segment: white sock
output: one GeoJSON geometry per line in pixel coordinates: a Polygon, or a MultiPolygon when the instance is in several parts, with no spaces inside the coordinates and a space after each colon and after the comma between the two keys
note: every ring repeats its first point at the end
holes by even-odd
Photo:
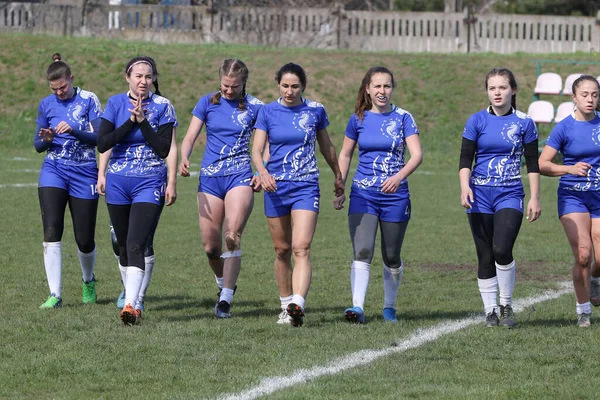
{"type": "Polygon", "coordinates": [[[291,303],[293,303],[300,307],[303,311],[305,307],[305,298],[300,295],[296,294],[293,294],[291,301],[291,303]]]}
{"type": "Polygon", "coordinates": [[[384,308],[395,308],[396,301],[398,292],[401,282],[403,271],[404,265],[402,261],[400,268],[391,268],[385,265],[383,266],[384,286],[384,308]]]}
{"type": "Polygon", "coordinates": [[[352,264],[350,274],[353,307],[358,307],[364,310],[364,304],[368,286],[370,277],[370,265],[371,264],[355,260],[352,264]]]}
{"type": "Polygon", "coordinates": [[[145,257],[145,269],[144,278],[141,285],[138,297],[138,301],[141,302],[144,300],[145,295],[150,283],[152,275],[155,262],[155,255],[145,257]]]}
{"type": "Polygon", "coordinates": [[[128,266],[130,267],[126,267],[127,271],[125,289],[126,287],[126,295],[125,304],[128,305],[135,306],[140,290],[144,276],[144,270],[133,266],[128,266]]]}
{"type": "Polygon", "coordinates": [[[292,295],[284,297],[280,297],[281,308],[282,310],[286,310],[288,305],[292,302],[292,295]]]}
{"type": "Polygon", "coordinates": [[[225,301],[230,304],[231,304],[233,299],[234,291],[233,289],[225,288],[224,287],[221,291],[221,295],[220,296],[219,301],[225,301]]]}
{"type": "Polygon", "coordinates": [[[49,288],[51,293],[57,297],[61,297],[62,279],[62,249],[61,242],[43,242],[44,254],[44,264],[49,288]]]}
{"type": "Polygon", "coordinates": [[[497,277],[486,279],[478,279],[478,283],[479,289],[484,306],[485,313],[487,314],[491,312],[495,309],[498,310],[497,299],[498,285],[498,281],[497,277]]]}
{"type": "Polygon", "coordinates": [[[127,267],[123,266],[119,264],[119,269],[121,274],[121,278],[123,285],[123,287],[126,287],[127,277],[127,267]]]}
{"type": "Polygon", "coordinates": [[[587,314],[591,314],[591,304],[588,300],[588,302],[582,304],[576,303],[576,310],[578,315],[585,313],[587,314]]]}
{"type": "Polygon", "coordinates": [[[500,305],[504,306],[508,305],[512,305],[512,297],[515,284],[516,270],[516,264],[514,260],[510,264],[506,265],[500,265],[497,263],[495,263],[496,267],[497,278],[499,290],[500,305]]]}
{"type": "Polygon", "coordinates": [[[221,277],[220,278],[215,275],[215,279],[218,287],[220,288],[218,289],[223,289],[224,283],[224,279],[225,278],[221,277]]]}
{"type": "Polygon", "coordinates": [[[80,262],[80,266],[82,271],[82,278],[83,282],[88,282],[92,280],[94,271],[96,256],[96,248],[92,252],[88,253],[83,253],[78,250],[78,257],[80,262]]]}

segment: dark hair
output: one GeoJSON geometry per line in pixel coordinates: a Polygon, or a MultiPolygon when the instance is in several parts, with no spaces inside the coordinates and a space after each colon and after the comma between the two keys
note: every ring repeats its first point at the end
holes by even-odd
{"type": "Polygon", "coordinates": [[[600,92],[600,84],[596,78],[592,76],[588,75],[582,75],[574,81],[572,85],[572,93],[574,94],[576,93],[576,89],[585,81],[591,81],[595,82],[598,87],[598,88],[600,92]]]}
{"type": "Polygon", "coordinates": [[[52,57],[53,62],[49,66],[47,70],[47,81],[54,81],[63,78],[68,78],[72,75],[71,70],[68,64],[62,61],[61,60],[61,56],[59,53],[55,53],[52,57]]]}
{"type": "MultiPolygon", "coordinates": [[[[225,59],[218,70],[219,78],[226,76],[235,78],[237,77],[241,77],[243,86],[241,96],[238,103],[238,107],[241,111],[246,109],[245,96],[246,98],[246,85],[249,75],[249,71],[245,63],[238,59],[225,59]]],[[[219,91],[212,96],[210,100],[211,104],[219,104],[222,95],[219,84],[219,91]]]]}
{"type": "Polygon", "coordinates": [[[153,78],[153,85],[155,89],[154,91],[157,95],[161,96],[159,88],[158,78],[159,74],[157,69],[155,60],[153,58],[146,56],[139,56],[131,59],[127,64],[125,68],[125,72],[127,76],[130,76],[131,70],[133,66],[137,64],[144,63],[150,65],[152,70],[153,78]]]}
{"type": "Polygon", "coordinates": [[[373,75],[379,73],[386,74],[390,75],[392,82],[392,88],[396,87],[393,75],[391,71],[385,67],[381,66],[376,66],[370,68],[365,75],[362,80],[360,87],[359,87],[357,99],[355,103],[355,109],[354,111],[359,120],[362,121],[364,117],[364,112],[371,109],[373,105],[371,98],[367,92],[367,88],[371,81],[373,75]]]}
{"type": "MultiPolygon", "coordinates": [[[[488,88],[488,82],[491,77],[496,76],[501,76],[506,78],[509,82],[509,84],[512,90],[515,91],[517,90],[517,82],[513,73],[509,69],[505,68],[495,68],[489,71],[484,81],[486,92],[488,88]]],[[[516,110],[516,93],[513,93],[511,100],[511,106],[516,110]]]]}
{"type": "Polygon", "coordinates": [[[279,69],[275,76],[275,81],[279,84],[284,74],[292,74],[296,75],[299,79],[301,83],[303,92],[306,88],[307,84],[307,79],[306,74],[303,68],[299,65],[292,63],[287,63],[279,69]]]}

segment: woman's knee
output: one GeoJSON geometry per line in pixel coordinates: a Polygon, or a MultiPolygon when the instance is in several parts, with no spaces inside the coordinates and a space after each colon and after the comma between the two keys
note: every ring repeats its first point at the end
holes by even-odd
{"type": "Polygon", "coordinates": [[[224,237],[226,248],[229,251],[235,251],[240,249],[241,235],[237,232],[225,232],[224,237]]]}

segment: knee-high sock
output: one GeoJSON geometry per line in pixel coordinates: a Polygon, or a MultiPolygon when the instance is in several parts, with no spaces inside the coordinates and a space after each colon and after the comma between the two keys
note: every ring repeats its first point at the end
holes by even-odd
{"type": "Polygon", "coordinates": [[[127,275],[127,267],[119,264],[119,268],[121,276],[121,278],[124,288],[126,287],[127,275]]]}
{"type": "Polygon", "coordinates": [[[487,314],[491,312],[495,309],[498,310],[497,300],[498,286],[498,281],[497,277],[486,279],[478,279],[478,284],[480,293],[484,306],[485,313],[487,314]]]}
{"type": "Polygon", "coordinates": [[[352,264],[350,274],[353,307],[358,307],[364,310],[364,305],[365,299],[370,277],[370,265],[371,264],[355,260],[352,264]]]}
{"type": "Polygon", "coordinates": [[[144,270],[137,267],[129,266],[128,265],[127,270],[125,287],[126,293],[126,297],[125,304],[128,305],[135,306],[140,290],[144,276],[144,270]]]}
{"type": "Polygon", "coordinates": [[[44,263],[49,289],[51,293],[57,297],[61,297],[62,279],[62,247],[61,242],[43,242],[44,252],[44,263]]]}
{"type": "Polygon", "coordinates": [[[150,283],[152,275],[155,262],[155,255],[145,257],[145,271],[144,276],[137,300],[139,301],[143,301],[145,295],[150,283]]]}
{"type": "Polygon", "coordinates": [[[512,305],[512,297],[515,284],[516,270],[516,264],[514,260],[510,264],[506,265],[500,265],[495,262],[499,291],[500,305],[504,306],[508,305],[512,305]]]}
{"type": "Polygon", "coordinates": [[[403,272],[403,268],[404,264],[402,262],[400,268],[391,268],[385,265],[383,266],[384,286],[384,308],[395,308],[396,301],[398,292],[401,282],[403,272]]]}
{"type": "Polygon", "coordinates": [[[78,250],[78,257],[80,262],[80,266],[82,271],[82,278],[83,282],[88,282],[92,280],[94,271],[96,256],[96,248],[92,252],[88,253],[83,253],[78,250]]]}

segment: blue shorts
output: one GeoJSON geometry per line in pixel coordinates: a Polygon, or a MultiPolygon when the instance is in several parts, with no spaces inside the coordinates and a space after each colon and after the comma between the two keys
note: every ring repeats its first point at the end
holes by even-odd
{"type": "Polygon", "coordinates": [[[198,188],[198,192],[210,194],[224,200],[227,193],[232,189],[239,186],[249,186],[253,175],[251,169],[237,174],[222,176],[200,176],[198,188]]]}
{"type": "Polygon", "coordinates": [[[270,218],[285,216],[290,214],[292,210],[307,210],[319,213],[320,190],[317,182],[276,181],[277,189],[275,192],[264,192],[264,211],[266,216],[270,218]]]}
{"type": "Polygon", "coordinates": [[[83,166],[64,164],[60,164],[56,162],[45,160],[42,166],[38,184],[38,187],[54,187],[62,189],[68,192],[69,196],[89,200],[98,199],[98,194],[96,188],[98,174],[98,170],[95,164],[83,166]]]}
{"type": "Polygon", "coordinates": [[[474,197],[474,201],[471,205],[472,209],[467,209],[467,213],[472,213],[493,214],[501,209],[510,208],[515,209],[523,213],[524,208],[523,205],[525,194],[522,186],[506,187],[496,187],[471,185],[474,197]]]}
{"type": "Polygon", "coordinates": [[[411,208],[410,195],[407,188],[399,188],[396,193],[383,193],[379,191],[361,189],[354,186],[351,189],[348,215],[358,213],[371,214],[376,216],[382,221],[396,223],[410,220],[411,208]]]}
{"type": "Polygon", "coordinates": [[[106,177],[106,203],[116,205],[125,205],[135,203],[151,203],[161,206],[164,202],[165,191],[166,185],[166,174],[155,176],[127,176],[108,173],[106,177]]]}
{"type": "Polygon", "coordinates": [[[557,205],[559,218],[566,214],[575,213],[589,213],[591,218],[600,218],[600,191],[578,191],[561,189],[559,188],[557,192],[557,205]]]}

